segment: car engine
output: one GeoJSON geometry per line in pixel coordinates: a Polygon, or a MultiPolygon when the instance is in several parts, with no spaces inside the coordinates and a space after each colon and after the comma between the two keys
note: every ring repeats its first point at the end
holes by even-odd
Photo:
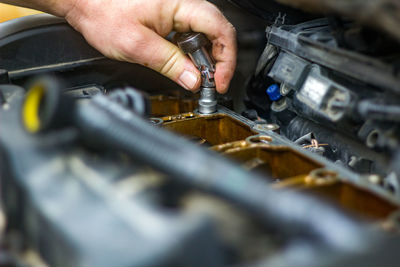
{"type": "MultiPolygon", "coordinates": [[[[216,96],[216,111],[202,112],[204,93],[189,93],[161,75],[140,65],[107,59],[93,48],[62,19],[45,14],[35,15],[0,23],[0,266],[351,266],[398,266],[400,261],[397,250],[400,244],[400,149],[400,33],[399,29],[400,7],[396,1],[382,0],[370,5],[356,1],[256,1],[220,1],[213,1],[236,27],[239,47],[238,66],[228,94],[216,96]],[[366,21],[365,16],[369,11],[376,15],[376,22],[366,21]]],[[[167,38],[176,42],[172,32],[167,38]]]]}

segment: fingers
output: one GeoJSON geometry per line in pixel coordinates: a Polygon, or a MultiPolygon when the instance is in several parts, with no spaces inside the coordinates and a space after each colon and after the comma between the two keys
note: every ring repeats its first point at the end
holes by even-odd
{"type": "Polygon", "coordinates": [[[188,90],[195,92],[199,87],[201,82],[200,73],[196,68],[191,61],[178,47],[161,37],[153,31],[143,26],[139,26],[130,39],[122,49],[122,53],[125,60],[141,64],[154,70],[169,78],[188,90]]]}
{"type": "Polygon", "coordinates": [[[175,14],[174,27],[177,31],[183,32],[187,31],[202,32],[212,41],[213,45],[212,52],[213,56],[216,61],[216,66],[215,79],[218,92],[225,93],[233,76],[236,65],[236,56],[237,52],[236,37],[236,32],[234,28],[226,19],[220,11],[213,5],[205,1],[191,0],[193,1],[181,1],[175,14]]]}
{"type": "Polygon", "coordinates": [[[67,17],[67,21],[83,34],[88,42],[105,55],[115,59],[138,63],[151,68],[170,78],[188,90],[195,91],[199,88],[201,81],[200,74],[189,58],[184,55],[177,46],[167,41],[159,35],[165,35],[174,29],[181,32],[191,31],[204,32],[213,44],[212,53],[216,63],[215,81],[218,92],[223,93],[227,91],[228,87],[236,66],[236,38],[234,28],[214,5],[202,0],[145,0],[117,1],[95,0],[89,1],[79,0],[79,8],[74,8],[74,12],[70,12],[67,17]],[[136,17],[132,18],[134,12],[136,17]]]}

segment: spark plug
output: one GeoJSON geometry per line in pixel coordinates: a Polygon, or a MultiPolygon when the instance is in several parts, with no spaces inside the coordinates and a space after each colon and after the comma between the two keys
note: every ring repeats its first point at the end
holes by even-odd
{"type": "Polygon", "coordinates": [[[199,113],[204,114],[211,114],[217,112],[216,88],[214,78],[215,69],[215,65],[213,60],[208,52],[207,53],[206,47],[210,42],[207,38],[203,33],[187,32],[189,33],[177,33],[175,36],[175,40],[177,44],[183,52],[189,56],[195,65],[201,73],[202,81],[200,89],[201,90],[199,104],[199,113]]]}

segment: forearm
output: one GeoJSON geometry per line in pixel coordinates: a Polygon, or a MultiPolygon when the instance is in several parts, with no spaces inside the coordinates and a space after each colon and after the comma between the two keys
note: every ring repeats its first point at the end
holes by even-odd
{"type": "Polygon", "coordinates": [[[63,17],[67,14],[70,9],[74,6],[76,0],[0,0],[0,3],[4,3],[24,7],[30,8],[38,10],[58,16],[63,17]]]}

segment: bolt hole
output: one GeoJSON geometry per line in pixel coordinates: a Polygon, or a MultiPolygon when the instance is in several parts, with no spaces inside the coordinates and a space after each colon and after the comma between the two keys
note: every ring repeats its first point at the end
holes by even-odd
{"type": "Polygon", "coordinates": [[[149,120],[151,124],[155,125],[159,125],[163,124],[164,121],[162,119],[158,118],[150,118],[149,120]]]}
{"type": "Polygon", "coordinates": [[[272,138],[270,136],[262,135],[260,136],[254,136],[249,138],[248,140],[250,143],[257,144],[270,144],[268,143],[272,142],[272,138]]]}
{"type": "Polygon", "coordinates": [[[395,192],[396,191],[394,186],[392,185],[388,185],[387,189],[392,193],[394,194],[395,192]]]}
{"type": "Polygon", "coordinates": [[[337,181],[337,173],[334,172],[329,170],[322,169],[318,169],[313,171],[305,178],[305,183],[308,184],[324,185],[334,183],[337,181]]]}
{"type": "Polygon", "coordinates": [[[320,178],[323,179],[336,177],[336,173],[331,171],[325,170],[319,170],[321,171],[316,171],[314,174],[316,178],[320,178]]]}
{"type": "Polygon", "coordinates": [[[366,141],[366,145],[370,148],[372,148],[376,146],[378,142],[379,136],[379,132],[376,130],[372,130],[374,131],[371,131],[367,137],[366,141]]]}

